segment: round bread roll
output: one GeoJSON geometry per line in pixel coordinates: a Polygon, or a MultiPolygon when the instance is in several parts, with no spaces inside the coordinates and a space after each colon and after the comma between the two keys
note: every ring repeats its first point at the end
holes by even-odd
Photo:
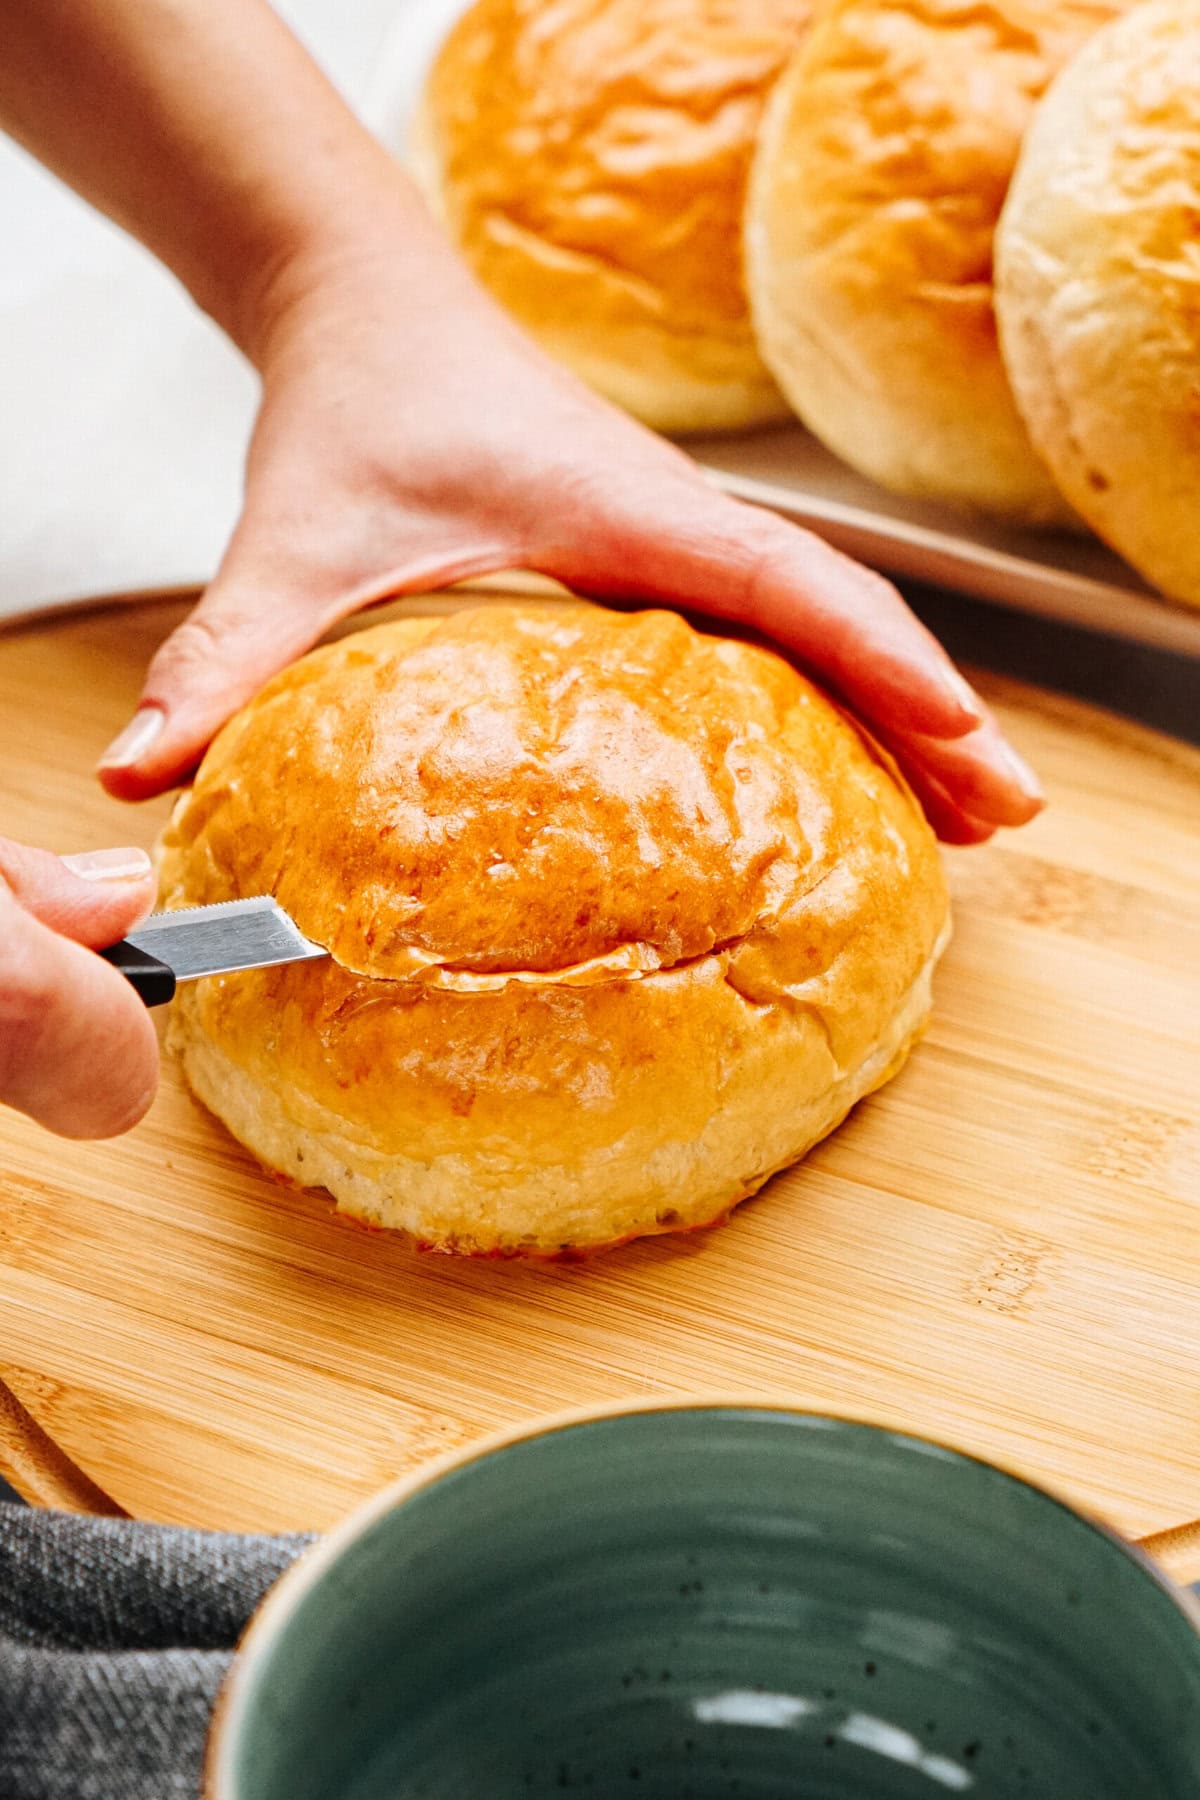
{"type": "Polygon", "coordinates": [[[317,651],[277,677],[218,736],[167,828],[161,852],[161,903],[172,908],[270,892],[331,958],[183,986],[172,1009],[171,1036],[195,1092],[272,1171],[328,1191],[360,1220],[408,1231],[427,1248],[481,1254],[565,1255],[651,1233],[712,1223],[832,1129],[855,1102],[898,1070],[929,1015],[931,970],[947,936],[947,895],[930,829],[889,760],[810,683],[770,651],[701,635],[668,612],[626,616],[573,604],[558,607],[506,606],[384,625],[317,651]]]}
{"type": "Polygon", "coordinates": [[[741,235],[746,175],[765,93],[796,44],[810,9],[809,0],[604,0],[478,0],[448,37],[429,79],[411,134],[411,167],[427,198],[485,285],[548,349],[600,392],[658,430],[684,432],[737,428],[789,415],[757,352],[745,293],[741,235]]]}
{"type": "Polygon", "coordinates": [[[1142,6],[1095,38],[1050,90],[1028,136],[999,229],[997,301],[1002,343],[1015,394],[1035,445],[1078,512],[1149,580],[1177,599],[1200,605],[1200,305],[1200,5],[1184,0],[1142,6]]]}
{"type": "Polygon", "coordinates": [[[1033,106],[1052,76],[1094,29],[1120,9],[1113,0],[1001,0],[980,8],[950,0],[831,0],[769,99],[751,177],[746,228],[748,280],[761,350],[785,393],[811,430],[852,466],[896,492],[946,501],[1022,523],[1070,522],[1069,510],[1031,446],[1010,393],[997,344],[992,291],[993,231],[1033,106]]]}

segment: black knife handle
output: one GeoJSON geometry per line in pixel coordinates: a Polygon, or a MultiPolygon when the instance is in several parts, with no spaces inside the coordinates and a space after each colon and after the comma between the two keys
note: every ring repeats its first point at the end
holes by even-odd
{"type": "Polygon", "coordinates": [[[176,987],[176,978],[173,970],[165,963],[125,939],[98,953],[125,976],[148,1008],[168,1003],[173,997],[176,987]]]}

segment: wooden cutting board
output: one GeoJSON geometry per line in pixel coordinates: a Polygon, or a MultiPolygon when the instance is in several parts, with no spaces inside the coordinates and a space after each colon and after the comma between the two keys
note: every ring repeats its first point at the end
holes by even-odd
{"type": "MultiPolygon", "coordinates": [[[[233,1528],[321,1527],[400,1471],[500,1424],[582,1402],[706,1391],[775,1396],[924,1431],[1025,1472],[1160,1549],[1183,1574],[1200,1568],[1200,1210],[1200,753],[1063,698],[980,675],[1016,743],[1043,772],[1054,804],[1033,827],[984,849],[949,853],[958,931],[938,977],[934,1026],[901,1077],[718,1232],[639,1244],[581,1266],[553,1268],[442,1261],[338,1222],[322,1194],[296,1195],[272,1183],[187,1094],[169,1066],[153,1114],[128,1138],[96,1146],[60,1142],[12,1114],[0,1115],[0,1371],[15,1400],[0,1411],[0,1445],[29,1492],[90,1505],[103,1496],[138,1516],[233,1528]]],[[[104,799],[88,774],[94,755],[129,712],[149,652],[180,612],[159,604],[31,626],[0,640],[0,793],[4,831],[61,850],[153,839],[168,803],[131,810],[104,799]]]]}

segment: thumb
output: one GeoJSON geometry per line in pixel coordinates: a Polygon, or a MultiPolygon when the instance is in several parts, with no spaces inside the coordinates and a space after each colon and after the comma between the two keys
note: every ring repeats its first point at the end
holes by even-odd
{"type": "Polygon", "coordinates": [[[194,767],[218,728],[256,693],[271,675],[310,647],[328,622],[317,606],[298,595],[289,605],[270,604],[263,595],[270,590],[234,565],[221,572],[183,623],[161,644],[151,662],[136,713],[101,756],[97,772],[104,788],[119,799],[145,799],[178,782],[194,767]]]}
{"type": "Polygon", "coordinates": [[[19,906],[56,933],[91,948],[102,948],[117,941],[151,910],[155,889],[150,858],[142,848],[129,847],[88,852],[62,857],[0,837],[0,892],[6,889],[19,906]]]}
{"type": "Polygon", "coordinates": [[[189,774],[220,727],[256,694],[272,676],[307,651],[335,621],[360,608],[403,593],[444,586],[478,574],[524,564],[504,538],[481,539],[467,530],[442,543],[438,532],[421,534],[393,519],[378,544],[377,566],[356,582],[342,544],[303,558],[285,544],[283,528],[266,511],[260,517],[247,511],[217,576],[188,617],[162,644],[151,661],[136,714],[100,758],[97,772],[105,789],[119,799],[140,800],[156,794],[189,774]]]}
{"type": "Polygon", "coordinates": [[[88,853],[67,859],[0,838],[0,1102],[15,1106],[51,1129],[70,1136],[108,1136],[128,1128],[144,1112],[154,1091],[158,1045],[145,1009],[121,976],[88,950],[115,942],[149,910],[155,893],[149,858],[136,848],[88,853]]]}
{"type": "Polygon", "coordinates": [[[157,1038],[146,1010],[123,977],[100,958],[41,923],[0,885],[0,1102],[16,1107],[53,1131],[72,1137],[107,1137],[126,1130],[144,1114],[152,1098],[158,1070],[157,1038]]]}

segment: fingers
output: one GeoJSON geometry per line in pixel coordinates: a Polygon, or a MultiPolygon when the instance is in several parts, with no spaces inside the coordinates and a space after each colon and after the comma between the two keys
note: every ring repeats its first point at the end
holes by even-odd
{"type": "Polygon", "coordinates": [[[864,717],[906,732],[953,738],[974,729],[982,717],[982,706],[935,639],[913,615],[891,584],[809,533],[768,512],[717,496],[701,480],[674,478],[656,493],[645,481],[637,495],[619,494],[615,508],[606,494],[604,531],[578,529],[572,545],[551,574],[570,564],[570,577],[593,592],[634,593],[699,609],[755,627],[795,653],[811,669],[820,674],[864,717]]]}
{"type": "Polygon", "coordinates": [[[34,915],[52,931],[93,948],[103,948],[117,941],[152,909],[155,889],[150,857],[137,847],[87,852],[63,858],[0,837],[0,895],[6,890],[25,911],[34,915]]]}
{"type": "Polygon", "coordinates": [[[137,847],[89,852],[63,858],[0,838],[0,1101],[18,1108],[60,1134],[91,1138],[118,1134],[140,1119],[153,1096],[158,1064],[157,1041],[144,1008],[122,976],[91,952],[117,941],[150,910],[155,894],[150,858],[137,847]]]}
{"type": "Polygon", "coordinates": [[[768,541],[751,576],[746,595],[746,620],[795,652],[807,666],[827,678],[838,693],[866,718],[887,722],[889,729],[951,740],[975,730],[983,717],[982,703],[930,632],[916,619],[892,584],[811,534],[797,531],[798,543],[788,543],[786,555],[768,541]]]}
{"type": "Polygon", "coordinates": [[[960,739],[940,740],[920,737],[898,738],[889,746],[911,778],[914,769],[934,784],[961,813],[990,828],[1023,826],[1045,807],[1045,795],[1034,772],[1004,738],[995,722],[989,718],[973,732],[960,739]]]}
{"type": "MultiPolygon", "coordinates": [[[[61,936],[21,907],[7,890],[0,890],[0,1099],[62,1135],[81,1138],[108,1137],[128,1129],[145,1113],[153,1097],[158,1067],[157,1042],[147,1012],[123,977],[90,950],[61,936]]],[[[110,925],[122,916],[119,908],[108,916],[110,925]]]]}
{"type": "Polygon", "coordinates": [[[890,583],[775,515],[725,499],[672,470],[670,479],[643,480],[636,500],[622,494],[614,510],[606,488],[599,530],[577,527],[567,550],[558,549],[536,566],[595,593],[636,593],[703,610],[755,627],[788,649],[869,724],[896,755],[940,837],[954,843],[983,841],[997,826],[1025,824],[1045,802],[1038,779],[1007,742],[972,689],[890,583]]]}
{"type": "Polygon", "coordinates": [[[997,827],[993,822],[975,818],[961,806],[943,784],[921,764],[901,763],[904,773],[931,827],[941,842],[957,846],[982,843],[992,837],[997,827]]]}

